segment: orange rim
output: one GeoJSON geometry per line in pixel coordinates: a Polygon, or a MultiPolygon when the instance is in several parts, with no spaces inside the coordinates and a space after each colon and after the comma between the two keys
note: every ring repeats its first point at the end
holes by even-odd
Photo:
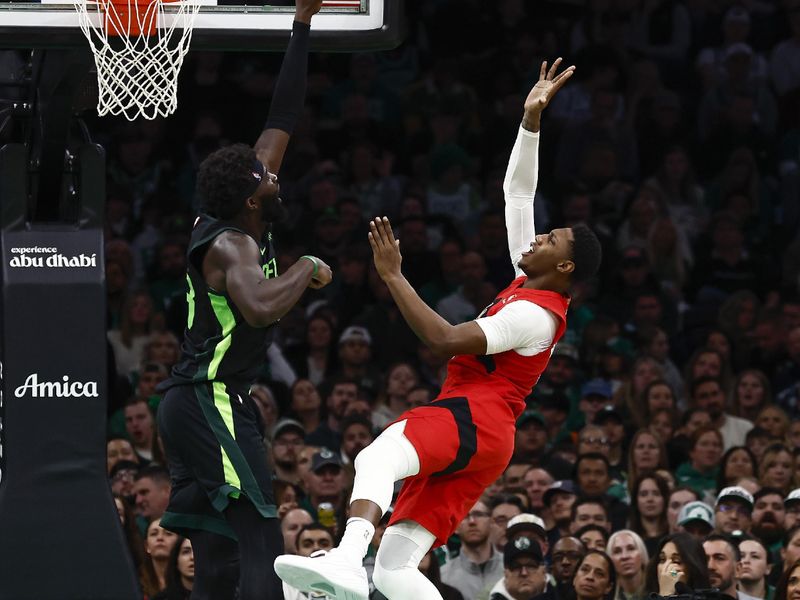
{"type": "MultiPolygon", "coordinates": [[[[105,29],[108,36],[121,37],[137,37],[141,35],[148,37],[156,33],[157,23],[157,10],[153,7],[159,0],[99,0],[99,4],[105,15],[105,29]],[[109,5],[113,6],[113,10],[106,9],[109,5]]],[[[176,1],[174,0],[160,0],[163,1],[176,1]]]]}

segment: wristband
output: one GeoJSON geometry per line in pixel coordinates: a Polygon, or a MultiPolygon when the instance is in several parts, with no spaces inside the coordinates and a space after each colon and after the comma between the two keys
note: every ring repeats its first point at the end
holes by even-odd
{"type": "Polygon", "coordinates": [[[304,259],[306,259],[312,262],[314,266],[314,269],[312,274],[312,278],[318,274],[319,269],[319,265],[318,261],[315,257],[308,255],[304,255],[299,258],[304,259]]]}

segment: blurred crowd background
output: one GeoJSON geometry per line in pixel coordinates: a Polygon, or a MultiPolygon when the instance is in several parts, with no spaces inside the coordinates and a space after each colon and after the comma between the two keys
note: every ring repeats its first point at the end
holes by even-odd
{"type": "MultiPolygon", "coordinates": [[[[527,92],[538,77],[540,62],[561,56],[578,71],[544,113],[535,218],[537,232],[586,222],[604,242],[601,275],[574,290],[566,333],[520,419],[513,462],[464,521],[448,547],[435,550],[422,566],[448,598],[526,598],[543,593],[571,599],[580,575],[587,548],[608,549],[618,573],[611,595],[628,600],[665,590],[659,577],[672,550],[691,565],[692,535],[737,534],[717,542],[736,555],[734,591],[765,599],[799,556],[798,507],[790,493],[800,485],[800,77],[800,3],[796,0],[494,0],[406,2],[407,38],[398,49],[371,53],[311,54],[307,104],[279,176],[290,219],[273,228],[279,274],[304,254],[318,255],[334,269],[334,284],[306,295],[281,323],[252,396],[262,415],[287,550],[306,554],[332,545],[343,528],[354,456],[402,411],[434,399],[446,372],[446,360],[425,348],[406,325],[371,263],[366,221],[377,215],[389,215],[401,242],[404,273],[427,303],[453,324],[473,319],[513,277],[504,228],[502,181],[527,92]],[[761,552],[761,571],[736,561],[761,552]]],[[[198,203],[194,191],[197,166],[210,152],[231,142],[255,142],[264,123],[282,55],[192,51],[181,73],[178,114],[168,119],[130,123],[90,117],[89,130],[109,152],[105,233],[109,370],[109,476],[146,597],[185,598],[191,586],[191,545],[158,525],[170,488],[154,422],[159,400],[155,389],[178,359],[186,316],[186,247],[198,203]]],[[[4,69],[17,69],[27,57],[16,51],[2,53],[4,69]]],[[[697,558],[717,588],[723,568],[697,558]]]]}

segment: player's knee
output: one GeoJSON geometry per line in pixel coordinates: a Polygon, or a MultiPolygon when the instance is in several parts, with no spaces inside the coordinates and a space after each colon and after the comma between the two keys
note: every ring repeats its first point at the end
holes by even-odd
{"type": "Polygon", "coordinates": [[[375,586],[382,594],[388,598],[396,597],[396,593],[393,593],[398,589],[402,589],[402,568],[388,569],[380,563],[376,561],[375,567],[373,573],[373,582],[375,586]]]}
{"type": "Polygon", "coordinates": [[[430,600],[434,598],[442,599],[436,592],[430,593],[432,585],[418,568],[407,565],[392,567],[384,564],[380,565],[376,562],[375,568],[373,572],[373,584],[386,598],[397,599],[430,600]]]}

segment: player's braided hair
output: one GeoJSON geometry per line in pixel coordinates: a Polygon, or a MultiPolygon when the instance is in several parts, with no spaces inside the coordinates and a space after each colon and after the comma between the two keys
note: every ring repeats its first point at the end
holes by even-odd
{"type": "Polygon", "coordinates": [[[590,228],[582,224],[572,227],[574,240],[572,244],[572,259],[575,265],[572,275],[572,281],[576,282],[588,280],[595,275],[599,268],[602,258],[602,249],[599,240],[594,232],[590,228]]]}
{"type": "Polygon", "coordinates": [[[200,165],[197,180],[197,190],[201,203],[201,211],[219,219],[231,219],[241,210],[245,199],[253,193],[253,181],[252,166],[257,160],[255,150],[244,144],[233,144],[213,152],[200,165]]]}

